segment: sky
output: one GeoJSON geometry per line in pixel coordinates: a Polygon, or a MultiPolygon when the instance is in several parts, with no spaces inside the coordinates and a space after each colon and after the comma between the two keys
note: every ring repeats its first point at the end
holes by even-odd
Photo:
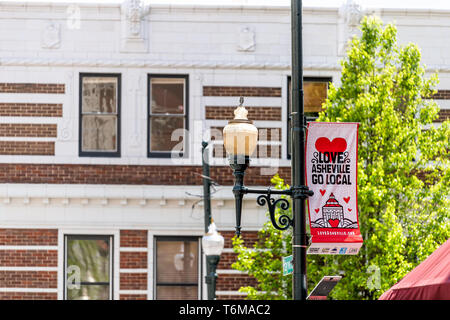
{"type": "MultiPolygon", "coordinates": [[[[434,9],[443,9],[450,10],[450,0],[354,0],[363,7],[370,8],[411,8],[434,9]]],[[[144,0],[145,3],[166,4],[210,4],[224,5],[233,4],[240,5],[244,4],[251,5],[289,5],[291,1],[289,0],[144,0]]],[[[302,0],[303,6],[312,7],[339,7],[348,0],[302,0]]],[[[63,2],[67,3],[74,2],[83,3],[90,2],[119,3],[124,0],[16,0],[22,2],[63,2]]],[[[15,0],[7,0],[11,2],[15,0]]]]}

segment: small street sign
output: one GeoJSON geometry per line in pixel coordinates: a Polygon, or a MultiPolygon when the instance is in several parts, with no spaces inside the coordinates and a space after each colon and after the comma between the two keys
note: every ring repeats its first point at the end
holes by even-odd
{"type": "Polygon", "coordinates": [[[291,256],[284,257],[282,258],[283,266],[283,276],[288,275],[293,273],[293,255],[289,255],[291,256]]]}

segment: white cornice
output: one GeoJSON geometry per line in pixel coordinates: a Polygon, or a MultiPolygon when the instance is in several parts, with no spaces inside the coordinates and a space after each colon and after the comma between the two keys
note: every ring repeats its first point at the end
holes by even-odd
{"type": "MultiPolygon", "coordinates": [[[[268,70],[290,70],[290,63],[262,62],[245,62],[223,61],[177,61],[155,60],[123,59],[78,59],[30,58],[0,58],[0,66],[19,66],[30,67],[34,66],[45,67],[87,67],[110,68],[159,68],[182,69],[248,69],[253,70],[257,69],[268,70]]],[[[317,70],[340,71],[341,67],[339,63],[323,63],[305,62],[302,67],[306,70],[317,70]]],[[[431,64],[426,66],[426,70],[432,72],[450,72],[450,64],[431,64]]]]}
{"type": "MultiPolygon", "coordinates": [[[[290,12],[290,4],[271,4],[264,5],[229,3],[217,4],[189,3],[185,4],[173,3],[169,4],[155,3],[150,1],[146,2],[152,9],[176,11],[176,10],[209,11],[239,10],[252,11],[264,11],[268,13],[275,12],[290,12]]],[[[121,5],[120,1],[103,2],[89,1],[80,1],[72,0],[56,2],[46,1],[27,1],[3,0],[0,4],[0,11],[9,9],[16,10],[34,10],[40,8],[45,9],[66,7],[72,5],[76,5],[81,8],[92,8],[96,9],[103,8],[114,8],[119,9],[121,5]]],[[[450,15],[450,10],[446,9],[426,8],[386,8],[371,6],[362,6],[366,12],[376,12],[380,14],[399,14],[404,15],[412,14],[427,15],[431,14],[436,15],[450,15]]],[[[337,13],[340,7],[325,7],[303,6],[303,13],[337,13]]]]}
{"type": "MultiPolygon", "coordinates": [[[[21,202],[26,205],[31,203],[31,199],[41,199],[43,205],[48,205],[52,199],[58,199],[61,205],[69,204],[71,199],[76,199],[81,200],[80,204],[89,204],[91,200],[102,201],[104,205],[109,205],[109,200],[121,200],[118,205],[128,205],[128,202],[122,202],[122,200],[157,200],[161,206],[167,205],[166,200],[178,200],[179,206],[192,205],[192,201],[199,201],[203,191],[203,186],[186,186],[168,185],[164,186],[158,185],[89,185],[67,184],[2,184],[0,187],[0,204],[5,205],[9,205],[12,199],[22,199],[21,202]]],[[[223,201],[234,199],[231,186],[222,186],[211,196],[211,200],[215,201],[218,206],[223,205],[223,201]]],[[[255,202],[256,196],[253,195],[247,195],[246,200],[255,202]]],[[[146,202],[142,202],[141,205],[146,205],[146,202]]]]}
{"type": "MultiPolygon", "coordinates": [[[[286,70],[290,70],[290,63],[262,62],[214,61],[181,61],[149,60],[125,59],[72,59],[36,58],[0,58],[0,66],[21,66],[28,67],[32,66],[65,67],[84,67],[119,68],[161,68],[184,69],[253,69],[286,70]]],[[[340,70],[340,66],[336,63],[304,63],[304,69],[323,70],[340,70]]]]}

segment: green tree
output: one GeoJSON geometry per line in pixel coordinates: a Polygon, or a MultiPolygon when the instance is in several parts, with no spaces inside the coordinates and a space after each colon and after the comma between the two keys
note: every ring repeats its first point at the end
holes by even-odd
{"type": "MultiPolygon", "coordinates": [[[[340,86],[330,85],[328,96],[318,120],[325,122],[359,122],[358,199],[360,227],[365,243],[357,256],[332,256],[314,255],[308,256],[308,284],[310,289],[325,275],[343,274],[343,278],[330,295],[335,299],[376,299],[422,261],[450,237],[450,212],[449,203],[450,185],[449,146],[450,128],[448,120],[437,127],[432,124],[439,111],[437,104],[431,99],[438,81],[437,75],[426,76],[419,49],[415,44],[397,45],[395,25],[391,24],[384,26],[377,17],[365,17],[360,25],[361,35],[352,39],[345,59],[341,63],[342,69],[340,86]]],[[[235,249],[239,253],[235,268],[247,271],[258,279],[258,286],[255,290],[241,289],[250,293],[249,298],[256,298],[270,278],[263,270],[255,270],[259,267],[271,267],[271,273],[281,272],[281,265],[268,261],[269,255],[263,256],[267,261],[260,263],[261,255],[251,255],[252,250],[244,247],[241,241],[235,240],[235,249]]],[[[289,252],[290,234],[275,232],[267,224],[261,233],[285,255],[289,252]]],[[[286,278],[282,277],[277,280],[281,288],[286,288],[286,278]]],[[[290,297],[290,292],[284,290],[280,297],[290,297]]],[[[274,182],[281,186],[282,180],[278,178],[274,182]]]]}

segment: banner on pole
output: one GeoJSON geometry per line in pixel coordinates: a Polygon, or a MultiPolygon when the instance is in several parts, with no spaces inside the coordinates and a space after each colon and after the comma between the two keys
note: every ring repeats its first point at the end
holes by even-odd
{"type": "Polygon", "coordinates": [[[305,147],[305,155],[306,185],[314,192],[314,196],[308,198],[308,206],[311,235],[311,244],[308,250],[308,254],[357,254],[363,242],[359,227],[357,196],[357,171],[358,149],[358,123],[333,123],[309,122],[307,129],[307,135],[305,147]]]}

